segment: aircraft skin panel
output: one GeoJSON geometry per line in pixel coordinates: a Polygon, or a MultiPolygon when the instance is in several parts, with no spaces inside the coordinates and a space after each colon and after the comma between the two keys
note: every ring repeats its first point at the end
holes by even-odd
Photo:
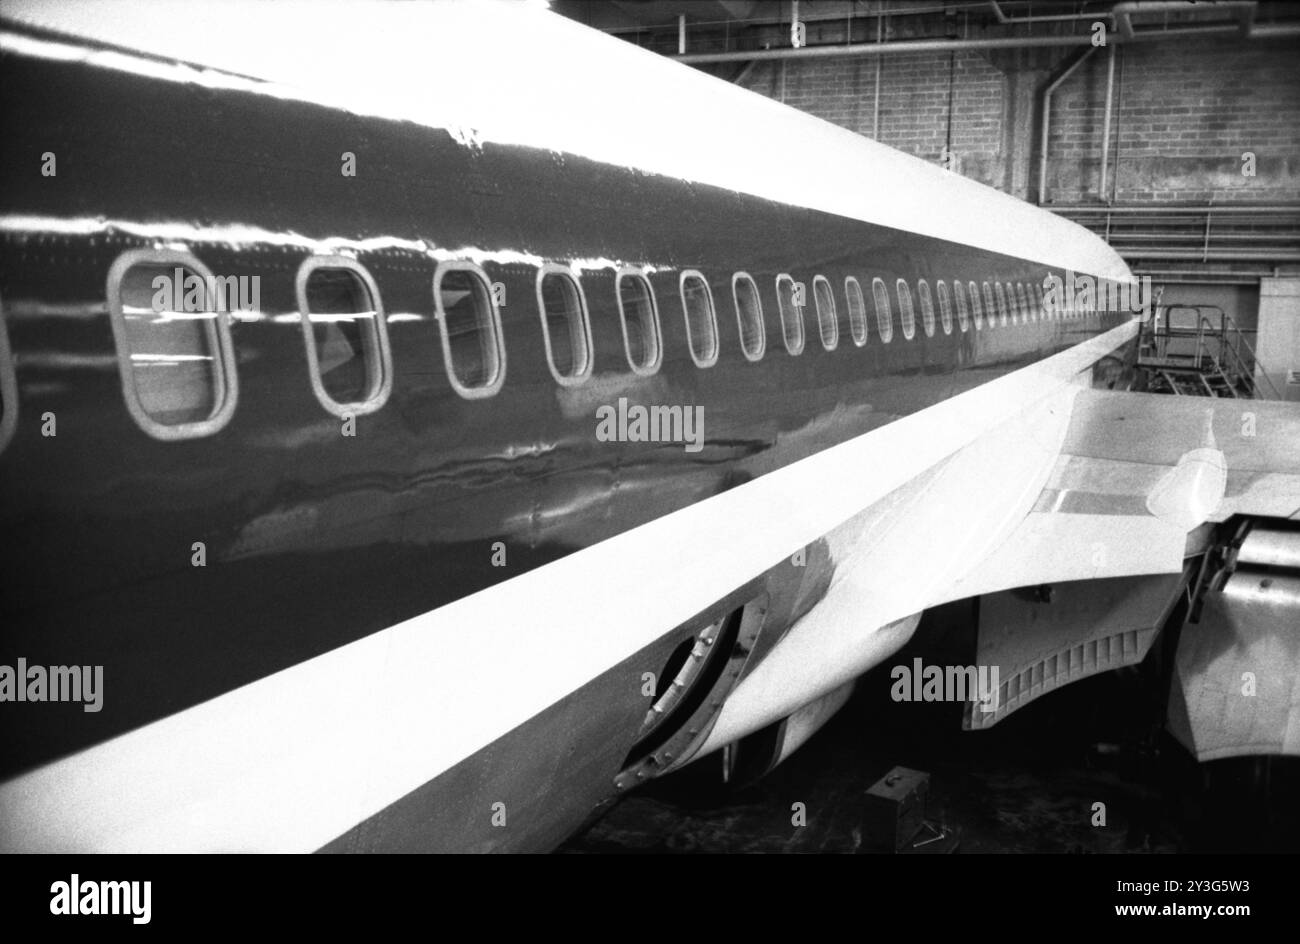
{"type": "MultiPolygon", "coordinates": [[[[317,849],[554,704],[728,593],[814,542],[983,434],[1021,417],[1025,404],[1068,390],[1076,376],[1134,336],[1129,321],[1090,341],[868,433],[434,610],[0,785],[0,806],[15,830],[6,830],[6,850],[76,846],[101,851],[197,849],[317,849]],[[700,535],[709,535],[710,564],[702,568],[680,549],[697,545],[700,535]],[[490,643],[462,627],[491,628],[490,643]]],[[[910,613],[938,601],[926,591],[897,603],[910,613]]],[[[907,641],[904,634],[886,640],[880,659],[907,641]]],[[[875,628],[866,614],[853,625],[860,635],[875,628]]],[[[822,693],[813,690],[795,708],[822,693]]]]}
{"type": "MultiPolygon", "coordinates": [[[[630,145],[650,156],[649,167],[620,162],[617,126],[589,141],[563,136],[590,118],[559,120],[556,139],[525,135],[505,119],[545,109],[516,94],[474,101],[493,137],[442,117],[373,113],[377,98],[338,103],[342,76],[244,75],[225,59],[204,72],[165,57],[225,55],[219,35],[276,36],[376,49],[335,28],[293,35],[280,5],[248,8],[266,31],[221,11],[199,16],[216,31],[188,52],[162,45],[143,55],[106,47],[142,27],[180,30],[128,3],[120,15],[57,23],[29,4],[5,6],[0,97],[5,121],[61,155],[97,154],[95,162],[61,160],[57,187],[31,174],[25,150],[0,149],[7,189],[0,213],[0,309],[9,343],[4,416],[18,419],[0,458],[5,644],[33,664],[105,666],[105,708],[25,705],[0,758],[0,849],[57,849],[527,848],[552,842],[606,800],[645,707],[637,678],[662,666],[679,629],[755,581],[769,594],[764,627],[718,726],[744,733],[779,702],[796,710],[850,679],[774,676],[796,646],[850,654],[839,671],[871,665],[905,642],[919,610],[948,598],[1029,516],[1059,457],[1069,409],[1101,360],[1133,357],[1137,325],[1129,312],[1023,312],[911,332],[897,305],[897,280],[1041,283],[1047,274],[1130,277],[1103,243],[1028,207],[812,120],[692,76],[702,104],[675,135],[643,109],[630,145]],[[184,250],[213,272],[260,278],[260,301],[228,319],[239,393],[228,423],[208,436],[164,442],[136,423],[124,400],[131,360],[118,348],[106,302],[113,266],[127,251],[184,250]],[[374,279],[388,336],[388,400],[347,435],[313,390],[294,275],[312,254],[346,255],[374,279]],[[434,279],[452,262],[474,263],[500,289],[504,381],[491,397],[465,398],[452,387],[433,296],[434,279]],[[581,385],[556,384],[536,307],[539,268],[558,263],[573,269],[588,303],[592,373],[581,385]],[[787,354],[775,287],[782,272],[802,281],[860,279],[868,307],[866,343],[855,345],[841,306],[838,349],[823,350],[811,304],[802,311],[807,349],[787,354]],[[621,401],[701,407],[703,444],[598,441],[595,410],[621,401]],[[630,368],[621,331],[616,274],[640,270],[658,299],[663,363],[642,373],[630,368]],[[688,269],[704,273],[716,301],[718,361],[702,368],[691,355],[679,280],[688,269]],[[532,823],[516,832],[455,831],[423,804],[523,803],[532,823]],[[732,181],[691,143],[726,132],[738,102],[757,175],[732,181]],[[743,270],[760,286],[766,355],[744,357],[730,280],[743,270]],[[768,157],[797,144],[828,161],[827,185],[790,182],[768,157]],[[523,769],[547,803],[493,796],[523,769]],[[356,150],[357,177],[339,174],[340,153],[356,150]],[[873,277],[895,301],[877,312],[873,277]],[[58,436],[41,435],[44,415],[58,416],[58,436]],[[887,548],[898,560],[872,577],[887,548]]],[[[648,77],[691,73],[641,56],[648,77]]],[[[429,101],[430,78],[395,102],[429,101]]],[[[515,24],[505,43],[541,48],[515,24]]],[[[499,53],[474,66],[506,74],[499,53]]]]}
{"type": "Polygon", "coordinates": [[[1300,755],[1300,626],[1295,622],[1300,611],[1300,579],[1293,575],[1260,579],[1260,574],[1239,573],[1232,576],[1221,590],[1208,593],[1198,623],[1185,626],[1177,655],[1168,712],[1169,729],[1200,762],[1253,755],[1300,755]]]}
{"type": "MultiPolygon", "coordinates": [[[[860,514],[848,534],[842,527],[828,536],[838,568],[827,593],[728,699],[701,755],[781,717],[877,665],[905,642],[912,629],[895,621],[940,603],[1021,587],[1182,572],[1191,533],[1206,523],[1224,521],[1233,514],[1290,517],[1300,505],[1300,411],[1285,403],[1181,398],[1074,388],[1029,408],[1002,429],[985,434],[931,474],[914,478],[891,505],[882,503],[860,514]],[[900,640],[862,631],[888,624],[905,631],[900,640]],[[979,501],[971,501],[971,483],[980,483],[979,501]]],[[[1103,623],[1081,630],[1061,651],[1112,633],[1103,623]]],[[[1025,697],[981,719],[986,727],[1029,700],[1025,697]]],[[[1141,650],[1125,653],[1129,662],[1141,658],[1159,626],[1146,629],[1141,650]]],[[[1024,660],[995,652],[1008,674],[1024,660]]],[[[1053,681],[1056,686],[1089,674],[1076,670],[1053,681]]]]}
{"type": "Polygon", "coordinates": [[[968,730],[986,729],[1045,694],[1095,674],[1142,662],[1187,586],[1190,572],[1148,577],[1106,578],[1050,584],[1050,590],[1036,588],[983,595],[979,603],[980,632],[976,665],[998,667],[997,690],[978,693],[966,703],[963,725],[968,730]]]}
{"type": "Polygon", "coordinates": [[[1113,512],[1127,501],[1144,498],[1158,480],[1185,455],[1208,442],[1222,455],[1227,479],[1220,502],[1206,512],[1206,520],[1223,521],[1235,514],[1288,518],[1300,515],[1300,412],[1292,405],[1279,401],[1154,396],[1149,394],[1090,391],[1084,394],[1062,451],[1062,464],[1043,496],[1054,505],[1064,504],[1063,494],[1113,512]]]}
{"type": "Polygon", "coordinates": [[[609,165],[686,180],[954,241],[1060,268],[1068,266],[1109,278],[1128,279],[1129,271],[1116,253],[1082,227],[966,178],[546,11],[509,3],[445,3],[360,6],[313,2],[242,3],[238,0],[188,4],[185,17],[160,17],[151,3],[42,2],[38,0],[9,0],[4,17],[50,34],[11,41],[26,54],[83,61],[97,70],[132,71],[153,80],[316,104],[363,118],[398,121],[447,130],[469,151],[489,142],[578,155],[609,165]],[[928,199],[918,203],[911,195],[922,190],[928,199]],[[122,55],[117,50],[139,50],[143,56],[122,55]]]}
{"type": "Polygon", "coordinates": [[[1039,280],[1047,268],[837,216],[550,153],[488,143],[472,153],[442,131],[377,121],[363,130],[383,165],[354,179],[338,175],[337,156],[358,129],[321,106],[223,91],[217,107],[195,89],[130,73],[10,52],[4,58],[6,119],[45,137],[56,151],[105,155],[56,185],[8,188],[0,225],[3,313],[17,364],[18,413],[27,419],[0,457],[3,524],[17,553],[5,565],[16,589],[4,597],[12,646],[34,660],[112,665],[124,703],[69,724],[47,711],[21,727],[0,763],[4,777],[149,723],[563,557],[1067,350],[1124,321],[1119,313],[1019,318],[1014,325],[980,321],[904,341],[896,304],[884,318],[894,340],[882,341],[880,312],[869,306],[867,343],[825,352],[814,336],[799,358],[785,352],[773,283],[778,273],[860,280],[872,306],[871,279],[1039,280]],[[161,443],[140,430],[123,406],[122,373],[105,311],[106,274],[123,251],[160,244],[185,246],[215,272],[260,278],[259,305],[231,315],[240,397],[230,421],[215,436],[161,443]],[[355,444],[312,392],[293,275],[302,259],[321,251],[350,253],[373,273],[387,315],[393,390],[383,409],[359,418],[355,444]],[[437,265],[464,255],[504,289],[505,384],[489,399],[466,401],[448,383],[430,291],[437,265]],[[535,263],[546,258],[581,265],[596,369],[582,386],[557,386],[539,339],[535,263]],[[634,404],[699,405],[705,414],[702,452],[691,454],[679,443],[596,442],[595,411],[625,399],[634,404]],[[665,362],[649,377],[627,369],[614,272],[640,266],[658,299],[665,362]],[[702,370],[691,359],[677,293],[684,268],[703,270],[713,282],[721,360],[702,370]],[[733,271],[751,272],[762,297],[767,354],[756,363],[743,359],[729,288],[733,271]],[[125,131],[144,100],[172,150],[143,146],[125,131]],[[273,161],[228,161],[224,153],[263,154],[286,126],[296,131],[273,161]],[[48,412],[58,415],[60,435],[43,438],[35,421],[48,412]],[[206,544],[209,567],[191,567],[194,542],[206,544]],[[507,567],[491,564],[498,541],[508,549],[507,567]],[[237,626],[225,616],[232,598],[241,601],[237,626]]]}

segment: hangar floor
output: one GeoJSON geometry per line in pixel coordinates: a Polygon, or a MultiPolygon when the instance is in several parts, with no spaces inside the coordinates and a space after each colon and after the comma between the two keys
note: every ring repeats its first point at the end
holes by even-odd
{"type": "Polygon", "coordinates": [[[968,663],[972,644],[966,605],[961,604],[928,613],[909,646],[865,677],[846,707],[793,757],[759,782],[711,803],[691,772],[654,784],[625,799],[558,850],[566,853],[859,852],[872,845],[863,836],[865,791],[897,764],[931,774],[927,819],[956,831],[958,852],[1127,853],[1300,851],[1300,758],[1227,760],[1198,766],[1175,741],[1154,731],[1150,665],[1095,676],[1037,700],[987,732],[962,732],[960,705],[939,703],[896,703],[889,698],[889,668],[923,654],[926,662],[968,663]],[[807,825],[792,826],[794,803],[805,804],[807,825]],[[1106,824],[1093,826],[1095,803],[1105,803],[1106,824]]]}

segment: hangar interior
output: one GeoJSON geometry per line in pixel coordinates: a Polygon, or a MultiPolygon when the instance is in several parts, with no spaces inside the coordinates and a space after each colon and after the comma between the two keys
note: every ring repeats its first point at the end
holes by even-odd
{"type": "MultiPolygon", "coordinates": [[[[1099,234],[1156,293],[1152,316],[1144,322],[1137,388],[1171,394],[1300,401],[1300,8],[1283,2],[867,2],[738,0],[615,2],[556,0],[551,9],[649,51],[676,60],[1064,216],[1099,234]]],[[[935,825],[919,852],[954,851],[963,827],[965,850],[1106,852],[1293,848],[1298,826],[1295,811],[1275,802],[1298,785],[1294,758],[1223,760],[1199,766],[1158,746],[1165,706],[1150,704],[1167,668],[1150,659],[1072,686],[974,744],[950,706],[903,714],[885,698],[858,697],[806,748],[802,766],[792,762],[726,802],[699,804],[698,785],[672,784],[625,802],[568,845],[565,851],[858,851],[872,847],[869,801],[890,776],[964,826],[935,825]],[[836,813],[813,830],[790,832],[791,798],[817,794],[836,813]],[[1100,834],[1079,810],[1095,811],[1098,795],[1114,800],[1122,828],[1100,834]],[[911,785],[898,764],[924,765],[936,775],[911,785]],[[1123,733],[1137,716],[1138,735],[1123,733]]],[[[959,651],[970,615],[958,604],[930,613],[900,661],[923,649],[959,651]]],[[[790,174],[816,174],[816,154],[790,174]]]]}

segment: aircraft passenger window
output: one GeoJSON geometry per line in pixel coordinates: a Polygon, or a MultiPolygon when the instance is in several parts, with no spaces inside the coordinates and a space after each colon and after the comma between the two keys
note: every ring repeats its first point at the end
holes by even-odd
{"type": "Polygon", "coordinates": [[[1033,313],[1028,301],[1023,283],[1016,283],[1016,295],[1019,308],[1023,319],[1027,322],[1031,319],[1033,313]]]}
{"type": "Polygon", "coordinates": [[[617,284],[619,305],[626,352],[630,366],[636,374],[647,375],[655,373],[661,364],[662,354],[661,337],[658,313],[652,289],[647,279],[636,270],[625,270],[618,273],[617,284]]]}
{"type": "Polygon", "coordinates": [[[434,278],[434,292],[443,351],[450,382],[457,393],[468,398],[480,398],[490,396],[499,390],[504,381],[506,364],[499,314],[488,277],[480,266],[468,262],[444,262],[439,265],[434,278]]]}
{"type": "Polygon", "coordinates": [[[1050,318],[1051,313],[1047,309],[1044,289],[1041,283],[1035,283],[1033,287],[1033,293],[1037,300],[1039,316],[1044,319],[1050,318]]]}
{"type": "Polygon", "coordinates": [[[838,342],[838,317],[832,290],[829,281],[823,276],[819,275],[814,278],[814,295],[822,344],[825,350],[830,351],[836,349],[838,342]]]}
{"type": "Polygon", "coordinates": [[[962,333],[966,333],[969,329],[969,313],[964,286],[960,280],[954,279],[952,283],[953,287],[953,293],[957,311],[959,327],[962,333]]]}
{"type": "Polygon", "coordinates": [[[857,279],[850,276],[845,279],[845,291],[852,339],[856,346],[863,346],[867,340],[867,330],[865,303],[861,288],[857,279]]]}
{"type": "Polygon", "coordinates": [[[680,292],[691,355],[698,367],[708,367],[716,363],[718,355],[717,323],[711,290],[701,272],[694,270],[686,270],[681,273],[680,292]]]}
{"type": "Polygon", "coordinates": [[[776,285],[785,345],[790,355],[799,355],[804,347],[804,330],[802,308],[799,289],[790,275],[784,273],[777,276],[776,285]]]}
{"type": "Polygon", "coordinates": [[[566,386],[576,385],[588,377],[592,368],[590,328],[585,297],[579,282],[566,267],[547,263],[539,269],[537,288],[539,307],[544,330],[543,335],[550,370],[557,382],[566,386]]]}
{"type": "Polygon", "coordinates": [[[989,304],[989,314],[991,324],[996,313],[1001,325],[1005,327],[1008,323],[1009,318],[1006,301],[1005,292],[1001,283],[995,282],[993,284],[996,297],[996,305],[989,304]]]}
{"type": "Polygon", "coordinates": [[[743,353],[749,361],[758,361],[763,357],[765,350],[765,327],[760,296],[754,280],[744,272],[733,275],[732,285],[743,353]]]}
{"type": "Polygon", "coordinates": [[[886,286],[881,278],[874,278],[872,284],[873,296],[875,304],[878,329],[882,342],[887,343],[892,340],[892,314],[886,286]]]}
{"type": "MultiPolygon", "coordinates": [[[[983,325],[983,307],[981,301],[981,297],[978,286],[974,281],[968,282],[968,289],[969,299],[972,309],[973,320],[976,330],[982,329],[983,325]]],[[[984,287],[987,291],[987,282],[984,287]]]]}
{"type": "Polygon", "coordinates": [[[982,283],[984,306],[987,316],[987,323],[990,328],[995,327],[997,316],[997,310],[992,289],[987,281],[982,283]]]}
{"type": "MultiPolygon", "coordinates": [[[[108,278],[108,300],[123,392],[129,412],[147,434],[165,441],[213,434],[229,421],[237,401],[237,379],[227,317],[219,310],[226,282],[217,282],[212,272],[187,251],[135,249],[122,253],[111,266],[108,278]]],[[[227,297],[226,310],[233,304],[227,297]]]]}
{"type": "Polygon", "coordinates": [[[951,301],[947,284],[942,280],[937,280],[936,287],[940,312],[941,323],[946,335],[952,333],[952,312],[951,301]]]}
{"type": "Polygon", "coordinates": [[[378,289],[368,272],[354,258],[338,255],[309,256],[297,270],[296,292],[302,323],[311,383],[318,400],[327,411],[339,416],[367,414],[382,407],[391,391],[392,373],[386,326],[378,289]]]}
{"type": "Polygon", "coordinates": [[[12,437],[16,426],[17,416],[17,399],[16,382],[3,311],[0,308],[0,452],[2,452],[12,437]]]}
{"type": "Polygon", "coordinates": [[[1014,301],[1014,294],[1010,292],[1010,283],[995,283],[995,291],[997,295],[1001,320],[1004,325],[1015,323],[1015,314],[1013,309],[1014,301]],[[1010,299],[1008,302],[1008,294],[1010,294],[1010,299]]]}
{"type": "Polygon", "coordinates": [[[933,301],[929,284],[924,278],[918,281],[918,291],[922,316],[923,327],[927,337],[933,337],[935,328],[935,318],[933,301]]]}
{"type": "Polygon", "coordinates": [[[911,288],[905,280],[899,278],[896,282],[896,293],[900,309],[900,322],[903,335],[905,339],[909,340],[913,339],[915,332],[915,319],[911,288]]]}

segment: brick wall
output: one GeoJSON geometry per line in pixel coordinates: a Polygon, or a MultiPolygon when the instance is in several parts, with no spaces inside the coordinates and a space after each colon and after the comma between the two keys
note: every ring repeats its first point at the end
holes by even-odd
{"type": "MultiPolygon", "coordinates": [[[[1300,50],[1292,40],[1250,41],[1214,38],[1120,46],[1116,68],[1117,106],[1111,130],[1111,187],[1116,203],[1179,202],[1187,203],[1292,202],[1300,199],[1300,50]],[[1255,177],[1242,175],[1244,152],[1255,154],[1255,177]]],[[[1095,198],[1098,188],[1106,75],[1106,57],[1099,51],[1057,92],[1049,146],[1051,197],[1056,202],[1082,202],[1095,198]]]]}
{"type": "MultiPolygon", "coordinates": [[[[939,56],[910,55],[885,57],[880,60],[880,104],[878,141],[939,164],[948,138],[950,68],[953,76],[952,149],[963,174],[998,187],[1004,183],[1005,165],[1002,155],[1003,75],[978,53],[962,53],[939,56]]],[[[759,62],[742,85],[869,137],[873,136],[877,62],[871,57],[759,62]]]]}
{"type": "MultiPolygon", "coordinates": [[[[1233,37],[1138,43],[1118,49],[1115,109],[1111,131],[1111,186],[1116,203],[1300,202],[1300,46],[1289,40],[1244,41],[1233,37]],[[1254,152],[1256,177],[1242,176],[1242,154],[1254,152]]],[[[1038,122],[1041,85],[1053,61],[1007,57],[1005,73],[981,53],[961,52],[951,55],[954,79],[951,140],[961,173],[1013,193],[1011,169],[1015,148],[1023,164],[1033,154],[1023,196],[1038,195],[1038,127],[1012,127],[1013,93],[1033,95],[1032,107],[1018,112],[1038,122]],[[1030,82],[1014,82],[1008,73],[1031,63],[1035,73],[1030,82]]],[[[1106,75],[1106,50],[1099,49],[1059,88],[1054,98],[1049,149],[1049,201],[1063,204],[1097,202],[1106,75]]],[[[949,53],[881,57],[879,141],[928,160],[940,163],[949,131],[949,53]]],[[[877,60],[859,57],[760,62],[744,77],[744,86],[871,137],[877,60]]],[[[1051,54],[1058,62],[1068,51],[1058,50],[1051,54]]]]}

